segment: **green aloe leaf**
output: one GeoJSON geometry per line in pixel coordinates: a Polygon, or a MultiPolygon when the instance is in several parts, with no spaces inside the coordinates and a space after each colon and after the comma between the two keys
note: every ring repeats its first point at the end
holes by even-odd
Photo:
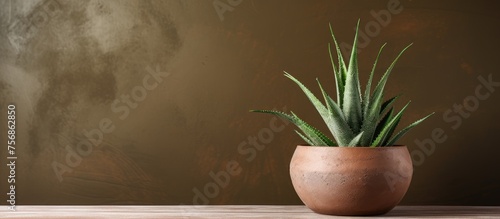
{"type": "Polygon", "coordinates": [[[335,64],[332,53],[330,44],[328,44],[328,49],[332,67],[334,73],[336,85],[336,88],[337,100],[340,106],[341,105],[344,94],[344,79],[342,73],[340,69],[337,70],[335,64]]]}
{"type": "MultiPolygon", "coordinates": [[[[386,113],[384,117],[379,121],[372,121],[367,118],[365,118],[365,122],[363,128],[363,130],[367,132],[368,133],[372,133],[369,138],[365,137],[362,141],[363,144],[368,144],[368,145],[372,142],[373,136],[378,136],[380,132],[387,122],[388,122],[392,115],[393,110],[391,106],[390,113],[386,113]],[[375,128],[373,130],[373,127],[377,127],[375,128]],[[372,132],[370,131],[375,130],[372,132]],[[369,127],[367,128],[364,127],[369,127]]],[[[390,107],[400,95],[397,95],[382,103],[380,111],[380,116],[384,114],[386,110],[390,107]]],[[[370,119],[379,119],[379,116],[372,116],[374,117],[370,117],[370,119]]]]}
{"type": "Polygon", "coordinates": [[[383,114],[385,110],[389,108],[395,101],[396,100],[402,95],[398,95],[396,96],[395,96],[391,98],[384,102],[381,106],[380,114],[383,114]]]}
{"type": "MultiPolygon", "coordinates": [[[[342,109],[343,105],[343,102],[345,86],[345,82],[347,70],[347,68],[342,55],[340,47],[334,35],[333,29],[332,28],[330,23],[329,25],[330,31],[332,39],[334,43],[336,49],[338,64],[337,76],[336,81],[336,88],[338,91],[337,96],[337,100],[338,104],[342,109]]],[[[331,54],[330,46],[329,47],[330,57],[332,64],[333,62],[333,58],[331,54]]],[[[335,68],[334,64],[332,68],[335,68]]]]}
{"type": "Polygon", "coordinates": [[[357,44],[359,24],[359,19],[358,21],[357,28],[351,53],[349,65],[346,76],[345,87],[343,102],[342,111],[343,111],[347,121],[354,133],[358,133],[360,131],[362,123],[362,103],[360,86],[358,70],[357,53],[357,44]]]}
{"type": "Polygon", "coordinates": [[[410,44],[401,51],[388,68],[377,84],[370,99],[370,101],[364,115],[364,120],[362,129],[365,133],[365,138],[363,138],[361,143],[366,144],[371,144],[372,140],[377,135],[374,135],[375,129],[380,117],[381,108],[383,96],[384,89],[388,78],[400,56],[413,44],[410,44]]]}
{"type": "Polygon", "coordinates": [[[378,136],[384,127],[389,123],[391,118],[392,118],[394,109],[392,107],[389,112],[385,114],[385,115],[380,121],[376,127],[374,134],[376,136],[378,136]]]}
{"type": "Polygon", "coordinates": [[[333,106],[332,110],[327,109],[316,97],[312,92],[299,81],[294,77],[286,72],[285,71],[285,76],[295,82],[302,90],[314,106],[323,119],[325,123],[328,127],[330,131],[336,139],[337,143],[342,146],[347,145],[354,135],[350,129],[349,126],[343,118],[342,111],[337,107],[333,106]]]}
{"type": "Polygon", "coordinates": [[[399,125],[401,118],[402,117],[398,118],[397,118],[395,122],[391,127],[387,133],[382,140],[382,142],[380,146],[390,146],[387,143],[389,139],[393,134],[396,128],[399,125]]]}
{"type": "Polygon", "coordinates": [[[315,143],[308,138],[306,137],[297,130],[293,130],[308,144],[311,145],[315,145],[315,143]]]}
{"type": "Polygon", "coordinates": [[[378,61],[379,58],[383,50],[387,43],[384,43],[381,47],[375,60],[369,77],[365,90],[365,92],[363,100],[363,107],[364,105],[363,112],[364,113],[363,117],[366,118],[370,101],[371,87],[372,82],[374,74],[378,61]]]}
{"type": "Polygon", "coordinates": [[[434,112],[430,114],[421,119],[418,120],[414,122],[405,128],[403,129],[399,132],[387,142],[387,145],[393,145],[402,137],[411,129],[425,120],[429,117],[434,114],[434,112]]]}
{"type": "Polygon", "coordinates": [[[360,140],[364,133],[362,132],[360,133],[359,133],[356,137],[351,140],[351,141],[348,145],[348,147],[352,147],[359,146],[359,144],[360,140]]]}
{"type": "Polygon", "coordinates": [[[386,44],[383,44],[378,53],[373,66],[366,86],[365,93],[363,99],[363,118],[362,131],[366,133],[365,134],[360,141],[360,144],[365,145],[369,145],[371,142],[373,138],[375,130],[376,124],[377,124],[378,116],[370,116],[369,113],[371,89],[372,82],[373,78],[379,58],[386,44]]]}
{"type": "MultiPolygon", "coordinates": [[[[345,116],[338,105],[334,102],[330,96],[328,96],[320,82],[319,79],[316,79],[319,87],[324,98],[327,106],[327,108],[330,114],[335,116],[335,121],[340,124],[346,129],[343,133],[341,133],[343,139],[348,140],[353,138],[350,136],[354,136],[354,135],[347,122],[345,116]]],[[[345,144],[341,144],[341,146],[345,146],[345,144]]],[[[335,140],[339,141],[339,138],[335,140]]],[[[337,138],[339,137],[334,137],[337,138]]]]}
{"type": "Polygon", "coordinates": [[[310,145],[323,146],[335,146],[336,144],[321,132],[301,119],[292,112],[292,114],[291,115],[283,112],[271,110],[251,110],[251,112],[255,112],[262,113],[272,114],[280,117],[286,119],[294,124],[303,132],[305,136],[305,137],[310,140],[305,142],[309,143],[314,143],[310,145]]]}
{"type": "Polygon", "coordinates": [[[381,46],[372,66],[364,92],[362,93],[359,79],[358,58],[357,50],[360,21],[358,20],[355,32],[353,45],[349,55],[349,63],[345,62],[338,42],[335,37],[331,24],[329,25],[333,44],[328,43],[328,51],[330,60],[335,78],[336,102],[325,91],[318,78],[316,78],[319,87],[323,96],[324,102],[318,99],[310,90],[294,77],[286,72],[284,75],[296,83],[317,110],[333,136],[332,140],[315,128],[308,124],[293,113],[289,114],[277,111],[267,110],[258,110],[252,111],[277,115],[290,121],[299,128],[295,131],[307,144],[319,146],[324,145],[353,147],[358,146],[368,146],[373,147],[391,145],[405,135],[408,131],[428,118],[431,114],[410,124],[393,136],[393,135],[401,120],[402,115],[410,103],[409,101],[396,115],[393,106],[399,95],[384,101],[384,90],[389,77],[395,65],[401,56],[412,44],[408,45],[397,55],[376,84],[372,90],[375,73],[379,59],[386,45],[381,46]],[[334,59],[333,49],[337,53],[334,59]]]}
{"type": "Polygon", "coordinates": [[[381,101],[383,97],[383,94],[386,83],[389,76],[392,71],[392,70],[400,57],[412,44],[410,44],[401,51],[398,55],[393,61],[379,81],[374,91],[371,99],[372,101],[370,104],[368,112],[378,114],[380,110],[376,110],[373,108],[379,108],[381,101]]]}
{"type": "Polygon", "coordinates": [[[374,141],[371,146],[373,147],[378,146],[383,146],[384,144],[387,140],[391,136],[399,122],[404,112],[410,103],[412,101],[410,101],[391,119],[378,135],[378,136],[374,141]]]}
{"type": "Polygon", "coordinates": [[[313,145],[320,146],[337,146],[337,144],[325,135],[320,131],[307,123],[301,119],[293,112],[291,112],[292,116],[296,118],[298,121],[306,126],[308,131],[307,131],[306,135],[311,136],[310,138],[316,140],[314,141],[318,141],[313,145]],[[321,141],[315,139],[319,138],[321,141]]]}

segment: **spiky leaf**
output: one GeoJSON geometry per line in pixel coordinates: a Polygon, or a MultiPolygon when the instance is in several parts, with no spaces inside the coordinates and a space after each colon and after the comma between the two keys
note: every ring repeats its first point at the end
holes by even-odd
{"type": "Polygon", "coordinates": [[[362,132],[360,133],[356,136],[356,137],[352,139],[350,143],[349,142],[348,147],[352,147],[359,146],[359,142],[362,136],[363,136],[363,132],[362,132]]]}
{"type": "Polygon", "coordinates": [[[375,126],[378,119],[378,116],[370,116],[369,113],[371,99],[370,94],[371,96],[371,86],[374,74],[378,61],[379,57],[383,50],[386,44],[383,44],[383,45],[380,49],[375,60],[367,83],[365,93],[363,99],[363,118],[362,131],[366,133],[365,134],[360,141],[360,144],[365,145],[369,145],[372,141],[374,134],[375,131],[374,126],[375,126]]]}
{"type": "Polygon", "coordinates": [[[332,67],[334,73],[336,85],[335,87],[336,87],[337,100],[339,104],[340,105],[341,105],[344,92],[344,81],[343,76],[341,71],[336,69],[335,63],[333,57],[330,44],[328,44],[328,50],[332,67]]]}
{"type": "MultiPolygon", "coordinates": [[[[344,130],[343,137],[342,141],[349,141],[354,135],[352,131],[349,127],[346,120],[345,116],[338,105],[332,100],[330,96],[327,95],[320,82],[317,78],[317,82],[320,89],[325,100],[327,107],[328,110],[330,114],[335,116],[335,121],[343,126],[346,130],[344,130]]],[[[338,143],[341,141],[338,139],[343,136],[339,136],[334,135],[334,139],[335,137],[338,143]]],[[[342,146],[346,146],[346,144],[341,144],[339,143],[342,146]]]]}
{"type": "Polygon", "coordinates": [[[362,129],[365,133],[365,138],[361,140],[363,144],[370,144],[373,138],[378,137],[374,135],[375,129],[379,120],[383,96],[385,85],[390,74],[400,56],[413,44],[411,44],[404,48],[393,61],[379,81],[376,86],[370,99],[368,106],[364,115],[364,119],[362,129]]]}
{"type": "Polygon", "coordinates": [[[422,122],[429,117],[434,114],[434,112],[430,114],[421,119],[418,120],[414,122],[400,131],[385,144],[389,145],[393,145],[402,137],[411,129],[422,122]]]}
{"type": "Polygon", "coordinates": [[[292,113],[291,115],[283,112],[271,110],[251,110],[251,112],[255,112],[264,113],[275,115],[285,119],[293,123],[294,124],[302,131],[309,141],[305,141],[308,143],[313,143],[310,145],[323,146],[335,146],[336,144],[326,136],[323,133],[307,123],[294,114],[292,113]]]}
{"type": "Polygon", "coordinates": [[[357,42],[358,37],[359,19],[358,21],[353,46],[351,53],[349,65],[346,76],[345,84],[345,88],[343,100],[343,105],[342,109],[349,125],[355,134],[360,131],[362,123],[362,108],[361,103],[362,103],[360,87],[358,70],[357,55],[357,42]]]}
{"type": "Polygon", "coordinates": [[[392,107],[391,110],[387,113],[385,115],[380,121],[377,126],[374,133],[375,136],[378,136],[379,134],[385,126],[389,123],[391,118],[392,118],[394,109],[392,107]]]}
{"type": "Polygon", "coordinates": [[[365,90],[365,92],[363,100],[363,107],[364,105],[363,112],[363,117],[366,118],[370,101],[371,87],[372,82],[375,70],[381,53],[382,53],[383,49],[386,45],[386,43],[384,43],[379,50],[379,51],[373,65],[365,90]]]}
{"type": "Polygon", "coordinates": [[[308,138],[306,137],[298,131],[297,130],[293,130],[308,144],[311,145],[315,145],[315,143],[308,138]]]}
{"type": "MultiPolygon", "coordinates": [[[[328,46],[328,50],[336,82],[337,102],[334,101],[324,90],[318,79],[317,81],[322,93],[325,104],[318,100],[314,94],[298,80],[289,74],[285,72],[285,76],[295,82],[303,91],[322,117],[328,128],[338,143],[343,146],[383,146],[389,144],[393,144],[413,127],[419,124],[431,115],[429,115],[411,124],[407,127],[403,129],[391,138],[401,119],[402,115],[409,103],[407,104],[394,116],[391,106],[398,96],[391,98],[383,103],[385,85],[392,70],[400,57],[412,44],[404,48],[392,62],[378,82],[372,92],[372,82],[379,58],[386,44],[381,47],[371,70],[364,95],[362,95],[359,79],[357,52],[359,21],[358,19],[355,37],[348,65],[344,62],[344,58],[330,24],[330,31],[337,55],[337,64],[336,66],[330,43],[328,46]],[[386,113],[389,108],[391,108],[390,112],[386,113]]],[[[294,114],[291,115],[280,112],[272,111],[256,111],[278,115],[287,119],[297,125],[302,132],[296,131],[299,136],[310,145],[322,145],[329,142],[336,144],[319,131],[303,121],[294,114]]]]}
{"type": "Polygon", "coordinates": [[[400,97],[402,95],[398,95],[396,96],[395,96],[391,98],[384,102],[381,106],[380,114],[383,114],[385,111],[386,110],[394,103],[396,99],[400,97]]]}
{"type": "MultiPolygon", "coordinates": [[[[347,68],[342,55],[341,50],[337,41],[334,35],[333,30],[331,26],[331,24],[329,24],[331,36],[334,43],[336,49],[338,65],[338,69],[335,74],[336,76],[335,81],[336,79],[337,100],[338,105],[342,108],[343,106],[343,101],[345,86],[345,82],[347,70],[347,68]]],[[[329,52],[332,65],[333,69],[335,67],[330,47],[329,45],[329,52]]]]}
{"type": "Polygon", "coordinates": [[[376,139],[374,141],[371,146],[373,147],[378,146],[383,146],[384,144],[387,140],[391,136],[399,122],[404,112],[410,103],[412,101],[410,101],[389,121],[378,135],[376,139]]]}
{"type": "Polygon", "coordinates": [[[330,112],[316,97],[312,92],[299,81],[294,77],[286,72],[285,71],[285,76],[295,82],[302,90],[306,95],[321,116],[328,127],[330,131],[336,139],[338,144],[342,146],[347,145],[352,138],[353,138],[353,134],[345,120],[342,119],[342,113],[339,109],[335,109],[330,112]]]}

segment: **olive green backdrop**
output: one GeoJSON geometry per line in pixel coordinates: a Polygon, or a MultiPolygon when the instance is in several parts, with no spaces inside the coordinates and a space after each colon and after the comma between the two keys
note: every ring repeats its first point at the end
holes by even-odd
{"type": "MultiPolygon", "coordinates": [[[[325,1],[259,1],[255,0],[159,1],[67,1],[61,0],[19,1],[1,0],[0,5],[0,124],[6,124],[6,105],[16,104],[17,125],[16,204],[300,204],[289,179],[288,168],[295,146],[301,143],[292,125],[267,115],[247,113],[249,109],[268,109],[291,110],[325,131],[321,120],[300,90],[281,74],[284,69],[318,92],[314,78],[319,77],[328,91],[334,93],[334,81],[327,50],[330,39],[328,25],[330,21],[339,41],[345,46],[351,44],[357,19],[361,18],[360,61],[361,79],[365,81],[380,46],[388,41],[377,70],[377,79],[400,50],[410,43],[414,43],[396,66],[387,88],[387,95],[404,94],[396,105],[399,109],[407,100],[413,100],[401,123],[406,125],[432,111],[437,113],[401,140],[411,151],[415,167],[412,184],[402,204],[483,205],[500,205],[499,146],[498,142],[500,101],[498,60],[500,48],[498,4],[493,1],[407,1],[401,0],[325,1]]],[[[6,127],[1,125],[0,192],[7,193],[6,127]]]]}

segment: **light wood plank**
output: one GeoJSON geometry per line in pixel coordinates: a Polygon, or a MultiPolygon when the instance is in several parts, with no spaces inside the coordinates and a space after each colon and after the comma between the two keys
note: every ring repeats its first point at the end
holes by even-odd
{"type": "MultiPolygon", "coordinates": [[[[219,206],[18,206],[16,212],[9,212],[5,206],[0,210],[0,218],[52,218],[56,219],[71,218],[337,218],[334,216],[321,215],[314,213],[305,206],[252,205],[221,205],[219,206]]],[[[423,217],[432,218],[500,218],[500,206],[491,207],[481,206],[398,206],[390,212],[388,214],[370,218],[419,218],[423,217]]]]}

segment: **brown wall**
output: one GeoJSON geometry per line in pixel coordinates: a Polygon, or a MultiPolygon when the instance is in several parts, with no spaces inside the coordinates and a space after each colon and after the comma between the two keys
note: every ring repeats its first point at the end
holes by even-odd
{"type": "MultiPolygon", "coordinates": [[[[340,42],[351,43],[357,18],[361,18],[361,29],[368,37],[360,51],[361,78],[365,80],[379,47],[385,42],[389,42],[380,62],[379,75],[401,49],[413,41],[413,46],[399,61],[389,82],[387,96],[404,93],[397,106],[411,99],[413,101],[401,124],[407,124],[434,110],[437,114],[404,137],[400,143],[408,145],[415,162],[414,180],[402,204],[500,205],[499,146],[496,136],[499,131],[499,87],[482,88],[478,97],[475,90],[481,83],[479,77],[500,82],[500,74],[497,68],[500,46],[498,5],[492,1],[391,1],[387,0],[339,1],[258,1],[252,0],[228,1],[65,1],[61,0],[19,1],[2,0],[0,4],[0,123],[6,124],[6,104],[15,103],[17,108],[17,142],[16,189],[19,204],[300,204],[288,177],[288,164],[296,144],[301,143],[292,126],[268,116],[248,113],[248,109],[273,108],[291,110],[325,130],[321,120],[299,89],[281,74],[284,69],[299,78],[316,92],[315,78],[319,77],[330,93],[335,91],[326,45],[330,40],[328,26],[330,21],[340,42]],[[209,174],[227,174],[227,165],[240,165],[221,189],[209,174]],[[433,141],[434,147],[427,142],[425,151],[418,143],[441,131],[445,135],[433,141]],[[390,20],[379,24],[373,13],[387,13],[393,7],[390,20]],[[213,3],[222,2],[227,10],[219,17],[213,3]],[[88,145],[86,134],[92,139],[102,139],[97,146],[88,145]],[[454,111],[464,103],[467,107],[462,114],[454,111]],[[250,144],[255,139],[262,147],[258,150],[250,144]]],[[[0,170],[0,192],[7,192],[7,169],[3,163],[0,170]]],[[[0,160],[5,163],[6,151],[2,145],[0,160]]],[[[6,130],[1,128],[1,139],[6,139],[6,130]]]]}

